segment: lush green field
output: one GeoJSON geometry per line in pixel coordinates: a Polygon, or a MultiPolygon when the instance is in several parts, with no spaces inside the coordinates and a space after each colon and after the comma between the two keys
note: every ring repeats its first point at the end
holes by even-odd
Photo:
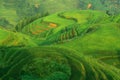
{"type": "Polygon", "coordinates": [[[120,70],[110,65],[108,65],[95,59],[91,57],[88,57],[73,51],[62,48],[46,47],[36,47],[32,48],[24,48],[20,49],[16,48],[1,48],[2,53],[1,56],[4,56],[0,58],[1,60],[1,65],[0,63],[1,68],[0,73],[1,80],[19,80],[17,79],[26,80],[118,80],[120,79],[119,74],[120,70]],[[7,50],[9,51],[6,51],[7,50]]]}
{"type": "Polygon", "coordinates": [[[29,36],[19,33],[15,32],[12,32],[4,29],[0,29],[0,46],[35,46],[36,45],[37,47],[37,44],[36,44],[31,40],[29,36]]]}
{"type": "Polygon", "coordinates": [[[120,39],[119,41],[120,35],[120,16],[118,15],[114,16],[110,16],[105,13],[106,12],[87,10],[75,10],[73,11],[68,11],[57,13],[44,17],[38,19],[30,23],[25,26],[20,27],[17,28],[19,32],[14,32],[6,30],[2,28],[0,28],[0,62],[0,80],[120,80],[119,73],[120,75],[120,39]]]}
{"type": "MultiPolygon", "coordinates": [[[[4,24],[5,23],[0,23],[1,26],[2,24],[4,28],[6,25],[13,29],[18,22],[22,20],[20,19],[24,20],[26,17],[30,17],[33,16],[37,14],[45,14],[47,12],[50,14],[58,12],[68,11],[71,10],[76,10],[74,9],[80,10],[84,10],[88,9],[88,6],[90,3],[91,7],[89,7],[89,9],[96,10],[108,11],[108,14],[114,15],[115,14],[119,14],[120,12],[119,7],[120,7],[119,3],[120,4],[119,0],[93,0],[95,1],[91,0],[56,0],[58,1],[52,0],[44,0],[46,1],[40,0],[8,0],[10,1],[6,0],[0,0],[0,17],[0,21],[2,21],[1,19],[3,19],[8,20],[9,24],[4,24]],[[10,24],[12,24],[10,25],[8,25],[10,24]]],[[[77,16],[80,17],[82,20],[82,16],[77,16]]]]}
{"type": "Polygon", "coordinates": [[[16,24],[17,19],[18,17],[15,10],[11,8],[8,8],[8,9],[3,6],[4,2],[1,1],[0,4],[0,18],[5,18],[8,22],[9,20],[9,23],[15,26],[16,24]]]}

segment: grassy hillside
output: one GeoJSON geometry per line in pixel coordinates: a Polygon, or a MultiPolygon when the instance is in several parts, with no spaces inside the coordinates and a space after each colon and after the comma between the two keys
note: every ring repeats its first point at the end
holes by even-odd
{"type": "Polygon", "coordinates": [[[58,46],[65,47],[70,49],[75,50],[82,53],[87,56],[91,56],[101,60],[105,62],[115,66],[119,68],[120,68],[119,60],[120,54],[119,55],[120,44],[119,35],[120,37],[119,20],[120,19],[119,15],[114,17],[111,17],[107,15],[104,13],[92,11],[75,11],[71,12],[66,12],[62,14],[65,17],[63,18],[69,19],[73,18],[77,20],[77,25],[74,24],[70,26],[64,28],[57,33],[53,34],[52,34],[46,38],[46,41],[42,44],[55,43],[54,46],[58,46]],[[88,17],[86,16],[89,15],[88,17]],[[88,15],[85,15],[86,14],[88,15]],[[72,28],[69,28],[70,27],[72,28]],[[100,54],[97,54],[98,53],[100,54]]]}
{"type": "MultiPolygon", "coordinates": [[[[4,6],[4,5],[6,3],[1,0],[0,3],[0,18],[5,18],[8,22],[9,20],[9,24],[15,25],[18,17],[15,10],[13,8],[9,8],[9,9],[4,6]]],[[[10,27],[12,26],[7,25],[10,27]]],[[[0,25],[2,25],[1,23],[0,25]]],[[[5,27],[5,26],[4,25],[4,27],[5,27]]]]}
{"type": "MultiPolygon", "coordinates": [[[[6,0],[0,0],[0,20],[1,18],[6,20],[10,23],[7,26],[11,27],[9,28],[14,28],[14,27],[19,20],[20,22],[22,18],[23,21],[24,18],[33,16],[39,14],[45,14],[47,12],[50,14],[58,12],[60,12],[72,10],[78,9],[80,10],[84,10],[88,9],[88,6],[90,3],[91,7],[89,9],[95,10],[99,10],[106,11],[110,14],[112,15],[119,14],[120,10],[119,9],[120,5],[118,4],[120,4],[119,0],[93,0],[95,1],[91,0],[56,0],[58,1],[54,0],[8,0],[10,1],[6,0]]],[[[3,23],[0,23],[0,25],[2,25],[4,27],[7,25],[3,23]]]]}
{"type": "Polygon", "coordinates": [[[0,46],[35,46],[36,44],[29,38],[31,37],[21,34],[22,33],[13,32],[0,28],[0,46]]]}
{"type": "Polygon", "coordinates": [[[92,79],[99,80],[119,80],[119,69],[118,69],[114,67],[103,63],[91,57],[87,57],[80,54],[71,50],[68,50],[63,48],[45,47],[36,47],[34,48],[25,48],[21,49],[13,48],[2,48],[2,51],[5,52],[0,55],[4,57],[2,57],[0,58],[3,64],[0,64],[0,69],[1,67],[0,73],[1,71],[0,76],[1,80],[23,80],[55,80],[94,80],[92,79]],[[6,52],[5,50],[7,49],[8,51],[6,52]]]}
{"type": "Polygon", "coordinates": [[[102,11],[82,10],[75,10],[73,11],[68,11],[60,12],[44,17],[38,19],[26,25],[27,26],[17,27],[17,28],[19,32],[12,32],[1,28],[0,31],[0,65],[0,80],[120,80],[119,74],[120,72],[120,39],[119,41],[120,33],[120,17],[119,15],[113,16],[111,16],[102,11]]]}
{"type": "MultiPolygon", "coordinates": [[[[108,15],[103,12],[98,11],[86,10],[80,11],[82,10],[78,11],[80,10],[76,10],[74,11],[73,11],[58,13],[45,17],[38,19],[31,23],[25,26],[21,29],[20,28],[21,32],[22,32],[29,35],[34,37],[45,38],[47,40],[52,41],[50,42],[54,41],[53,42],[57,41],[57,42],[63,39],[64,40],[66,38],[66,40],[78,35],[80,36],[81,35],[85,33],[83,32],[85,32],[90,28],[92,28],[92,25],[95,24],[102,24],[108,22],[110,22],[110,19],[108,15]],[[66,34],[66,37],[65,36],[66,34]]],[[[97,27],[96,25],[95,30],[97,27]]]]}
{"type": "MultiPolygon", "coordinates": [[[[42,42],[44,43],[38,42],[41,43],[43,45],[54,44],[54,46],[59,46],[69,48],[73,50],[75,50],[84,54],[88,56],[92,56],[112,65],[114,65],[119,68],[119,61],[120,53],[119,55],[120,44],[119,35],[120,37],[119,21],[120,17],[118,16],[120,15],[111,17],[104,13],[105,12],[95,11],[71,11],[67,12],[59,13],[50,16],[39,19],[32,23],[28,25],[23,28],[23,32],[28,30],[25,29],[29,29],[32,27],[31,31],[32,30],[33,31],[37,28],[33,26],[40,25],[41,25],[41,28],[40,27],[39,29],[48,27],[50,23],[62,24],[55,27],[54,26],[52,30],[47,29],[47,31],[39,32],[37,34],[31,35],[33,36],[41,37],[45,39],[46,40],[42,42]],[[44,26],[43,22],[45,22],[45,21],[49,24],[45,27],[44,26]],[[40,36],[40,35],[44,35],[45,36],[40,36]],[[41,19],[41,23],[39,23],[40,21],[41,19]],[[114,60],[111,62],[109,61],[114,60]],[[98,53],[100,54],[95,54],[98,53]],[[109,55],[112,54],[111,56],[109,55]],[[115,59],[115,63],[114,61],[115,59]],[[70,21],[72,22],[69,22],[70,21]],[[39,36],[38,35],[39,33],[39,36]]],[[[29,33],[28,31],[27,33],[29,33]]],[[[38,27],[37,29],[38,30],[38,27]]]]}

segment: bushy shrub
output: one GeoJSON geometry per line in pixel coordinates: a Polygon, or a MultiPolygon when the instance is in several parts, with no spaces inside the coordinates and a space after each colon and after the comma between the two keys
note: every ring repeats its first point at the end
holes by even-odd
{"type": "MultiPolygon", "coordinates": [[[[34,76],[32,77],[37,77],[43,80],[50,80],[48,79],[52,80],[50,79],[57,80],[55,79],[59,76],[57,75],[62,75],[62,77],[60,77],[60,78],[64,77],[62,78],[69,78],[65,80],[68,80],[70,78],[71,74],[71,69],[66,58],[60,54],[56,54],[58,53],[51,50],[54,50],[54,48],[52,49],[51,47],[50,49],[48,48],[47,50],[43,52],[44,51],[41,51],[37,50],[40,52],[34,53],[34,59],[29,64],[25,65],[22,71],[23,71],[22,75],[24,76],[25,75],[34,76]],[[52,53],[50,52],[52,51],[52,53]],[[55,74],[56,73],[58,74],[55,74]]],[[[63,80],[65,79],[61,79],[63,80]]]]}

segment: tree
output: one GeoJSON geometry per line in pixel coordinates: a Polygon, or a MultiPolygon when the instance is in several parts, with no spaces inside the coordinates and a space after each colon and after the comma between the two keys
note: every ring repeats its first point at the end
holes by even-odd
{"type": "Polygon", "coordinates": [[[8,28],[12,26],[9,22],[9,21],[4,18],[0,18],[0,26],[5,27],[3,28],[8,28]]]}
{"type": "Polygon", "coordinates": [[[77,33],[75,27],[73,27],[71,33],[72,31],[72,37],[76,37],[77,35],[77,33]]]}

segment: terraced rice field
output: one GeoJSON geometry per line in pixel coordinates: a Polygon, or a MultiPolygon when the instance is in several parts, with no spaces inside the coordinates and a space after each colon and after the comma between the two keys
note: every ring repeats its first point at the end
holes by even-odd
{"type": "Polygon", "coordinates": [[[103,12],[87,10],[88,11],[81,11],[77,10],[79,11],[73,11],[58,13],[51,15],[38,19],[31,23],[23,27],[22,31],[20,32],[14,32],[3,30],[5,29],[0,29],[0,42],[1,46],[3,42],[8,44],[5,44],[0,48],[0,79],[3,80],[120,80],[119,73],[120,75],[120,42],[119,37],[120,39],[120,34],[119,17],[115,16],[111,17],[104,13],[103,12]],[[5,47],[4,45],[8,45],[9,46],[15,46],[13,47],[5,47]],[[14,47],[17,45],[21,45],[22,43],[22,46],[18,47],[14,47]]]}

